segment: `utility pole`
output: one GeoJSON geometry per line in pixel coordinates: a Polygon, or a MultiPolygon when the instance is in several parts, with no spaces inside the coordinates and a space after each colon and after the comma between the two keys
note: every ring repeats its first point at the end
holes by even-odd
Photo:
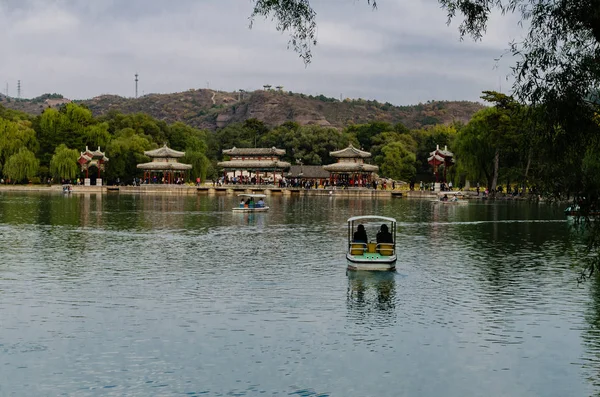
{"type": "Polygon", "coordinates": [[[138,98],[138,75],[136,72],[135,77],[135,98],[138,98]]]}
{"type": "Polygon", "coordinates": [[[6,89],[5,94],[8,99],[9,86],[8,81],[6,84],[6,89]]]}

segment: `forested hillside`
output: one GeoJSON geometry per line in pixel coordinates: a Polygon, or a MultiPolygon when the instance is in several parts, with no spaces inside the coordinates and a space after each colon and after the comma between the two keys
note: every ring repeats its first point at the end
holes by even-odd
{"type": "MultiPolygon", "coordinates": [[[[389,103],[381,103],[375,100],[351,99],[340,100],[323,96],[309,96],[299,93],[269,90],[230,93],[205,89],[201,89],[169,94],[150,94],[137,98],[126,98],[113,95],[104,95],[87,100],[75,101],[91,109],[94,116],[106,115],[112,109],[126,114],[143,113],[168,123],[183,122],[195,128],[214,130],[230,124],[256,118],[271,128],[290,121],[303,125],[316,125],[339,128],[352,124],[362,124],[374,121],[381,121],[393,124],[400,123],[411,129],[440,124],[449,124],[456,121],[467,123],[474,113],[485,107],[479,103],[464,101],[436,101],[408,106],[395,106],[389,103]]],[[[0,97],[0,104],[8,108],[22,111],[34,115],[40,114],[45,108],[62,106],[66,101],[60,94],[48,94],[29,100],[0,97]]]]}

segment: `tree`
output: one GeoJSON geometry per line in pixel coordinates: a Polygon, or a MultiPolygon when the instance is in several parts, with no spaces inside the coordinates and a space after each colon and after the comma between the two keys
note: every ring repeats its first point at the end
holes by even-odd
{"type": "Polygon", "coordinates": [[[207,135],[205,131],[195,129],[188,127],[189,129],[187,134],[185,134],[185,157],[181,160],[185,163],[192,165],[192,169],[190,172],[189,177],[193,180],[199,177],[201,181],[205,181],[209,172],[211,163],[210,162],[206,155],[207,150],[206,137],[207,135]]]}
{"type": "Polygon", "coordinates": [[[35,132],[31,127],[31,122],[24,120],[11,121],[0,118],[0,167],[13,155],[17,153],[23,148],[27,149],[34,152],[38,149],[38,143],[35,132]]]}
{"type": "Polygon", "coordinates": [[[275,128],[264,135],[260,141],[261,146],[266,147],[270,147],[274,146],[286,150],[286,155],[281,159],[293,163],[298,160],[307,165],[319,165],[334,162],[329,153],[333,151],[341,149],[348,144],[348,136],[333,128],[313,125],[301,126],[294,122],[287,122],[275,128]]]}
{"type": "Polygon", "coordinates": [[[371,139],[373,144],[370,149],[370,152],[375,159],[381,152],[382,148],[387,145],[394,142],[401,142],[406,149],[412,153],[416,153],[417,149],[417,143],[414,138],[410,135],[405,133],[391,132],[382,132],[371,139]]]}
{"type": "Polygon", "coordinates": [[[199,177],[201,181],[205,181],[210,167],[210,161],[202,151],[186,150],[184,158],[182,160],[184,163],[192,165],[192,169],[190,170],[189,177],[193,180],[199,177]]]}
{"type": "Polygon", "coordinates": [[[494,172],[495,155],[498,148],[493,138],[494,134],[491,129],[497,129],[498,109],[493,108],[488,108],[480,111],[475,114],[471,120],[458,134],[454,142],[454,153],[457,160],[457,167],[465,174],[468,179],[478,181],[483,177],[485,178],[487,187],[491,189],[494,172]]]}
{"type": "Polygon", "coordinates": [[[380,168],[382,175],[397,180],[411,181],[414,178],[416,171],[415,165],[416,157],[414,153],[406,149],[403,143],[399,142],[393,142],[384,146],[381,150],[381,154],[375,161],[381,164],[380,168]]]}
{"type": "Polygon", "coordinates": [[[112,180],[119,178],[123,180],[132,178],[141,173],[137,168],[137,164],[141,163],[148,162],[149,158],[144,155],[144,151],[154,149],[157,145],[153,143],[151,137],[141,134],[136,134],[132,128],[125,128],[117,133],[114,139],[112,139],[107,148],[107,156],[110,160],[107,166],[106,173],[107,179],[112,180]]]}
{"type": "Polygon", "coordinates": [[[257,143],[264,134],[268,133],[269,129],[263,122],[255,118],[251,118],[244,121],[243,127],[246,133],[245,135],[253,142],[253,147],[256,147],[257,143]]]}
{"type": "Polygon", "coordinates": [[[50,173],[59,179],[73,179],[77,176],[78,170],[78,165],[77,161],[80,155],[78,151],[74,149],[69,149],[66,145],[62,144],[55,149],[55,152],[50,162],[50,173]]]}
{"type": "Polygon", "coordinates": [[[506,95],[492,91],[485,91],[482,97],[485,101],[496,103],[495,112],[489,114],[487,119],[489,140],[494,149],[494,162],[491,183],[488,183],[488,187],[492,195],[495,195],[497,185],[500,159],[500,153],[504,148],[513,146],[510,141],[514,136],[513,131],[514,124],[511,115],[515,115],[518,109],[518,104],[510,97],[506,95]]]}
{"type": "Polygon", "coordinates": [[[106,147],[111,138],[109,131],[109,126],[107,122],[103,122],[87,126],[84,131],[85,137],[86,146],[94,149],[97,147],[106,147]]]}
{"type": "Polygon", "coordinates": [[[25,148],[21,148],[17,153],[12,155],[6,162],[3,168],[4,176],[9,179],[14,183],[22,181],[26,179],[28,180],[32,178],[37,174],[39,167],[39,160],[35,157],[34,153],[25,148]]]}
{"type": "Polygon", "coordinates": [[[386,122],[380,122],[377,121],[366,124],[354,125],[347,126],[344,132],[355,137],[358,142],[361,149],[366,151],[370,151],[376,137],[380,134],[386,132],[390,132],[394,131],[394,127],[390,124],[386,122]]]}
{"type": "Polygon", "coordinates": [[[37,124],[37,134],[40,145],[39,154],[43,165],[48,165],[57,143],[55,142],[64,142],[62,134],[66,121],[62,115],[54,108],[48,108],[38,117],[37,124]]]}
{"type": "Polygon", "coordinates": [[[149,136],[156,144],[161,146],[167,142],[168,132],[169,128],[166,122],[152,118],[150,115],[141,113],[131,114],[126,115],[115,111],[109,111],[107,115],[99,119],[108,122],[109,126],[109,131],[113,136],[117,134],[117,132],[127,128],[132,129],[135,133],[149,136]]]}

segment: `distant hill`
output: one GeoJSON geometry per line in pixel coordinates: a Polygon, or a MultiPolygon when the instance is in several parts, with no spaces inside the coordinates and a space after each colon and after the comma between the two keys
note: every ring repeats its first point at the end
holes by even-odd
{"type": "MultiPolygon", "coordinates": [[[[86,105],[96,116],[105,114],[113,109],[127,114],[141,112],[170,123],[180,121],[195,127],[213,130],[235,122],[241,122],[250,118],[256,118],[271,126],[276,126],[288,121],[295,121],[302,125],[317,125],[341,128],[349,124],[359,124],[375,121],[383,121],[393,123],[402,122],[407,128],[420,128],[428,125],[447,124],[456,121],[468,122],[474,113],[485,107],[480,103],[464,101],[433,101],[422,104],[407,106],[395,106],[389,103],[359,99],[348,99],[341,101],[323,96],[307,96],[303,94],[272,90],[238,93],[231,93],[206,89],[201,89],[169,94],[149,94],[139,98],[128,98],[112,95],[103,95],[87,100],[74,101],[86,105]]],[[[47,94],[40,97],[28,100],[0,97],[0,104],[6,107],[23,111],[32,114],[40,114],[46,107],[58,107],[69,101],[58,94],[47,94]]]]}

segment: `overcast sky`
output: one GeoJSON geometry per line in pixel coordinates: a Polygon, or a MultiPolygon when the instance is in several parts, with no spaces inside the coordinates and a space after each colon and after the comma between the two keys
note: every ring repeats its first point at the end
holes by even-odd
{"type": "Polygon", "coordinates": [[[258,89],[267,84],[284,86],[285,90],[336,97],[374,99],[399,105],[408,105],[431,100],[478,100],[482,90],[510,91],[509,73],[513,60],[505,57],[497,61],[506,51],[509,42],[524,35],[514,16],[492,18],[485,38],[477,43],[468,37],[461,41],[457,30],[458,20],[446,26],[446,14],[436,0],[378,0],[378,10],[372,11],[365,0],[314,0],[313,5],[317,13],[318,35],[312,62],[307,68],[297,54],[287,48],[288,36],[275,30],[273,21],[258,19],[251,31],[248,27],[253,2],[248,0],[0,0],[0,92],[17,97],[17,81],[21,80],[21,97],[29,98],[56,91],[71,99],[84,99],[103,94],[115,94],[128,97],[135,96],[134,74],[139,73],[139,94],[179,92],[194,88],[207,88],[230,91],[258,89]]]}

